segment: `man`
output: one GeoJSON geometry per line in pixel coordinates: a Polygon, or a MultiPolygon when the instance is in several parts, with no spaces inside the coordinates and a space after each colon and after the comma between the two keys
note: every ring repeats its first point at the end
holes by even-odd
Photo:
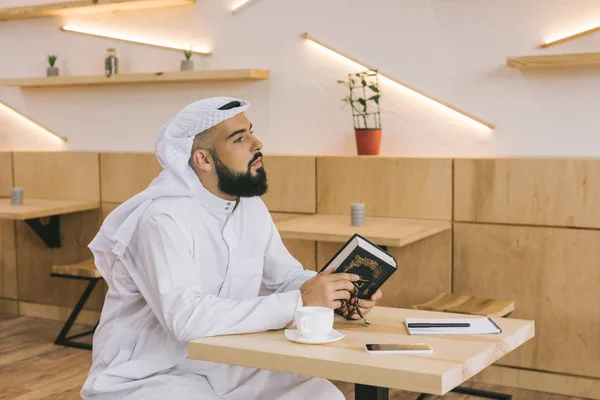
{"type": "MultiPolygon", "coordinates": [[[[344,399],[340,391],[327,380],[188,359],[186,342],[200,337],[246,333],[285,328],[293,323],[295,310],[301,305],[339,308],[341,300],[348,300],[357,276],[346,274],[318,274],[305,270],[286,250],[267,209],[260,197],[267,189],[266,173],[262,165],[261,142],[253,135],[252,126],[243,113],[248,107],[247,101],[228,98],[211,98],[192,103],[182,110],[163,127],[156,140],[156,153],[163,170],[147,189],[130,199],[111,213],[90,245],[96,264],[109,286],[100,322],[94,335],[93,364],[80,394],[86,399],[244,399],[344,399]]],[[[377,293],[372,300],[358,302],[365,312],[369,311],[382,293],[377,293]]]]}

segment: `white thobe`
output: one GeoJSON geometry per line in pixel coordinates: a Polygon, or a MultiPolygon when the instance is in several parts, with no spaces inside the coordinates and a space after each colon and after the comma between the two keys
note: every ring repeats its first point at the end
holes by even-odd
{"type": "Polygon", "coordinates": [[[100,322],[94,335],[92,368],[80,394],[85,399],[219,399],[236,400],[265,399],[343,399],[341,392],[327,380],[196,360],[187,359],[187,341],[208,336],[247,333],[283,328],[293,323],[295,311],[301,303],[300,286],[316,273],[304,270],[285,248],[267,209],[261,198],[242,198],[238,204],[220,198],[203,189],[198,197],[164,197],[153,201],[143,214],[126,254],[130,263],[118,258],[113,268],[100,322]]]}

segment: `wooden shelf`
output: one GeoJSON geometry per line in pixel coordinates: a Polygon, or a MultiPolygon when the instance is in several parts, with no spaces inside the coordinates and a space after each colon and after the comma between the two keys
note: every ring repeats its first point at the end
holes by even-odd
{"type": "Polygon", "coordinates": [[[97,13],[130,10],[139,10],[153,8],[178,6],[183,5],[194,4],[197,0],[78,0],[74,1],[66,1],[47,4],[43,4],[6,8],[0,8],[0,21],[59,16],[82,14],[92,14],[97,13]]]}
{"type": "Polygon", "coordinates": [[[444,231],[451,229],[451,222],[445,221],[372,217],[367,217],[364,226],[356,227],[351,225],[349,215],[337,215],[315,214],[276,222],[277,228],[282,238],[333,242],[344,243],[355,233],[359,233],[371,241],[378,245],[384,246],[401,247],[444,231]]]}
{"type": "Polygon", "coordinates": [[[269,76],[269,70],[245,69],[237,70],[212,70],[181,72],[167,72],[131,74],[118,74],[107,78],[105,75],[89,76],[65,76],[33,78],[8,79],[0,80],[0,86],[18,87],[23,88],[75,86],[85,86],[150,83],[173,82],[190,82],[213,81],[236,80],[252,80],[267,79],[269,76]]]}
{"type": "Polygon", "coordinates": [[[511,68],[517,68],[521,69],[530,68],[551,68],[574,67],[578,67],[600,65],[600,52],[593,52],[591,53],[582,53],[562,54],[546,55],[530,56],[508,57],[507,60],[507,66],[511,68]]]}
{"type": "Polygon", "coordinates": [[[57,200],[41,199],[25,198],[22,205],[12,205],[9,198],[0,198],[0,219],[17,220],[26,220],[36,218],[40,218],[91,210],[95,210],[99,208],[99,202],[71,200],[57,200]]]}

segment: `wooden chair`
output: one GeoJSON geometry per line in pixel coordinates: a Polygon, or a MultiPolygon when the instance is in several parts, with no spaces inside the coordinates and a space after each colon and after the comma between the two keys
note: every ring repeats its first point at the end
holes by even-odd
{"type": "Polygon", "coordinates": [[[93,258],[76,264],[66,265],[56,265],[52,266],[52,271],[51,276],[64,278],[86,280],[88,281],[88,285],[80,297],[72,312],[54,342],[55,344],[64,346],[92,350],[91,344],[76,342],[73,339],[88,335],[93,334],[98,324],[95,325],[93,329],[67,337],[68,333],[92,292],[98,282],[102,277],[95,265],[93,258]]]}
{"type": "MultiPolygon", "coordinates": [[[[515,307],[514,301],[485,298],[480,298],[464,294],[458,294],[443,293],[430,300],[421,304],[413,305],[413,309],[442,312],[448,312],[499,318],[506,317],[514,311],[515,307]]],[[[452,392],[485,398],[501,400],[512,400],[512,395],[464,387],[458,387],[452,390],[452,392]]],[[[429,395],[421,394],[416,400],[423,400],[429,395]]]]}

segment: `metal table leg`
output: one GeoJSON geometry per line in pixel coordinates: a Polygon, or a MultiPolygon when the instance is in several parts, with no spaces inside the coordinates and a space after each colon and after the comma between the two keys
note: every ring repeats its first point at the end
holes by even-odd
{"type": "Polygon", "coordinates": [[[355,384],[355,400],[389,400],[389,389],[380,387],[359,384],[355,384]]]}

